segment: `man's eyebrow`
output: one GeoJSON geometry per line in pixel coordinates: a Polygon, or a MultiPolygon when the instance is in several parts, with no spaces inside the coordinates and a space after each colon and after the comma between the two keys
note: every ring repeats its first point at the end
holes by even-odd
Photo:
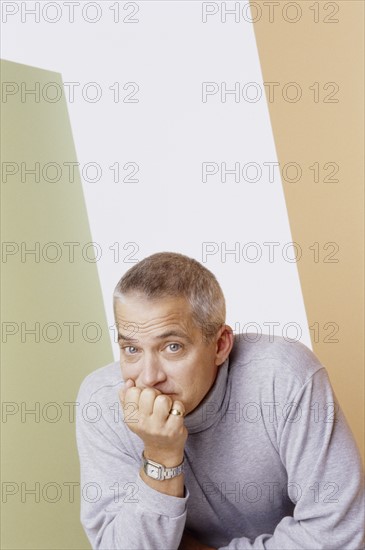
{"type": "MultiPolygon", "coordinates": [[[[172,336],[178,337],[184,339],[189,343],[193,343],[191,339],[188,335],[181,331],[175,330],[169,330],[155,337],[155,339],[163,339],[172,336]]],[[[124,335],[120,333],[118,333],[118,343],[121,339],[122,340],[130,342],[138,342],[138,339],[135,339],[124,335]]]]}
{"type": "Polygon", "coordinates": [[[187,334],[182,331],[176,330],[169,330],[155,337],[155,339],[163,339],[172,336],[178,337],[184,339],[190,343],[193,343],[191,339],[187,334]]]}
{"type": "Polygon", "coordinates": [[[135,339],[131,337],[126,336],[118,332],[118,343],[121,339],[122,340],[130,342],[138,342],[138,339],[135,339]]]}

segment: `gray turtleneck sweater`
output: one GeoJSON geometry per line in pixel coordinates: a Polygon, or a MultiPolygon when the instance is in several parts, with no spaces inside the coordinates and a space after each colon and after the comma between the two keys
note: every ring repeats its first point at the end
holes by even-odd
{"type": "Polygon", "coordinates": [[[124,383],[118,361],[90,373],[82,382],[77,398],[76,432],[81,471],[81,522],[93,549],[177,550],[185,527],[201,542],[221,550],[266,549],[325,549],[358,550],[364,545],[364,482],[359,451],[330,383],[326,369],[304,344],[264,335],[256,342],[251,341],[255,335],[237,336],[229,358],[220,367],[214,384],[198,407],[184,419],[189,434],[185,447],[184,498],[167,495],[151,488],[139,476],[143,441],[124,424],[118,392],[124,383]]]}

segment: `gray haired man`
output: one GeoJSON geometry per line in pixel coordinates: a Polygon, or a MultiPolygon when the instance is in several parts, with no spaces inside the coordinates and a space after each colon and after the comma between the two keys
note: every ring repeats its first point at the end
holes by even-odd
{"type": "Polygon", "coordinates": [[[81,470],[81,521],[93,549],[180,550],[307,549],[355,550],[363,547],[364,483],[360,455],[352,434],[331,386],[326,370],[313,353],[302,343],[264,335],[258,340],[247,335],[235,336],[225,321],[226,316],[224,296],[215,276],[197,261],[181,254],[164,252],[149,256],[131,268],[119,281],[114,292],[114,310],[121,360],[91,372],[82,383],[77,400],[82,406],[77,409],[77,439],[81,470]],[[99,414],[91,420],[83,413],[92,402],[99,414]],[[85,487],[96,492],[90,496],[85,487]]]}

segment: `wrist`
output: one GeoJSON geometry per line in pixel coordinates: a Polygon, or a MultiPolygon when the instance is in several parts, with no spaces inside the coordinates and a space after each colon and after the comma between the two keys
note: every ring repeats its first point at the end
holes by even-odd
{"type": "Polygon", "coordinates": [[[183,462],[184,456],[184,452],[178,453],[177,452],[171,453],[167,453],[158,449],[145,448],[143,452],[145,457],[145,458],[164,465],[169,468],[174,467],[179,465],[183,462]]]}

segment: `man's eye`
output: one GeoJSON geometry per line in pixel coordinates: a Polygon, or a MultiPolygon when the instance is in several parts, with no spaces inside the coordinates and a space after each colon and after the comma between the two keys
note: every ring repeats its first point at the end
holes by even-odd
{"type": "Polygon", "coordinates": [[[170,348],[170,350],[174,352],[179,351],[180,347],[181,348],[183,347],[179,344],[177,343],[173,343],[168,345],[168,348],[170,348]]]}
{"type": "Polygon", "coordinates": [[[126,346],[122,348],[122,349],[126,351],[126,353],[130,354],[134,354],[137,350],[137,348],[133,346],[126,346]]]}

